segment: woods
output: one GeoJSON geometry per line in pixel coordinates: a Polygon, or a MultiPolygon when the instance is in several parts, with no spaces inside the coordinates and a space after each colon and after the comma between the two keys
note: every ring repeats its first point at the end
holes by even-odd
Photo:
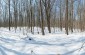
{"type": "Polygon", "coordinates": [[[36,26],[37,30],[38,35],[39,34],[39,30],[38,30],[40,27],[43,36],[44,34],[45,36],[45,27],[47,27],[48,31],[48,33],[52,33],[52,28],[53,28],[55,33],[56,29],[56,28],[60,28],[59,29],[61,32],[64,27],[65,29],[65,31],[68,36],[70,30],[71,33],[75,31],[75,29],[77,29],[81,31],[81,32],[85,30],[85,6],[84,8],[85,4],[85,0],[0,0],[0,27],[9,27],[9,30],[11,30],[11,28],[14,28],[16,33],[17,28],[18,26],[21,30],[21,27],[26,27],[25,30],[26,28],[27,32],[29,32],[33,34],[34,34],[34,29],[36,26]]]}

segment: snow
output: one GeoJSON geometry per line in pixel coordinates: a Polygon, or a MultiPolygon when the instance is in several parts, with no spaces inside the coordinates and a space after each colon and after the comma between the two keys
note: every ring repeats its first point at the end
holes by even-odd
{"type": "MultiPolygon", "coordinates": [[[[85,55],[85,45],[83,45],[82,49],[81,47],[82,45],[85,41],[85,32],[81,32],[77,33],[78,32],[71,33],[68,35],[67,36],[63,30],[62,32],[58,30],[54,33],[48,34],[50,33],[47,33],[49,31],[44,30],[47,32],[45,33],[47,34],[43,36],[43,35],[40,34],[42,33],[38,34],[37,35],[37,31],[35,27],[36,32],[35,30],[36,33],[34,34],[29,33],[25,34],[23,34],[23,30],[20,31],[18,28],[15,34],[14,28],[13,30],[12,28],[10,32],[7,28],[0,28],[0,55],[42,55],[40,54],[45,55],[59,55],[57,54],[64,55],[85,55]]],[[[25,30],[24,32],[26,32],[25,30]]]]}

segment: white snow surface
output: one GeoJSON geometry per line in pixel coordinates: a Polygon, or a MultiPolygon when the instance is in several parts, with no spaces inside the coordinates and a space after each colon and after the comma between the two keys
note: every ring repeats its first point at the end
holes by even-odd
{"type": "Polygon", "coordinates": [[[16,34],[14,30],[9,31],[7,28],[0,28],[0,55],[85,55],[85,45],[82,46],[84,47],[81,47],[82,45],[85,41],[85,32],[81,32],[77,33],[78,32],[71,33],[68,35],[65,34],[65,32],[56,31],[56,33],[52,33],[50,34],[46,33],[46,35],[42,36],[44,35],[39,34],[35,34],[27,33],[25,36],[22,31],[18,30],[17,29],[16,34]]]}

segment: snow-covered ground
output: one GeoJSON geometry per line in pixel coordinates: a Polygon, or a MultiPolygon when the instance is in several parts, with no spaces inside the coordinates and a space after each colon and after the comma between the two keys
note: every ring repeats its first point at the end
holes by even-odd
{"type": "Polygon", "coordinates": [[[0,55],[60,55],[58,54],[63,55],[85,55],[85,45],[82,44],[85,42],[85,32],[75,33],[77,32],[68,35],[64,34],[64,32],[57,31],[54,33],[48,34],[48,33],[45,35],[44,36],[40,34],[34,34],[34,35],[30,33],[28,33],[25,35],[21,34],[24,32],[19,32],[21,31],[17,30],[16,34],[14,30],[9,31],[7,28],[0,28],[0,55]],[[80,46],[84,45],[83,46],[83,47],[80,46]]]}

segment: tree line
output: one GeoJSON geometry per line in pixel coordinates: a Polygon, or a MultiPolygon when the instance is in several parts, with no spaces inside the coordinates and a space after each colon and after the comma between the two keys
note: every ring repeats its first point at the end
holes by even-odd
{"type": "Polygon", "coordinates": [[[11,27],[14,27],[16,32],[17,27],[20,27],[21,30],[22,27],[26,27],[28,31],[30,28],[30,32],[33,33],[34,33],[34,27],[41,28],[42,35],[45,35],[45,27],[47,27],[49,33],[53,32],[52,31],[52,27],[54,29],[54,33],[57,26],[61,31],[62,31],[64,27],[67,35],[69,34],[69,31],[74,32],[75,29],[79,29],[80,31],[84,31],[85,29],[85,0],[0,0],[0,27],[9,27],[9,30],[11,30],[11,27]]]}

